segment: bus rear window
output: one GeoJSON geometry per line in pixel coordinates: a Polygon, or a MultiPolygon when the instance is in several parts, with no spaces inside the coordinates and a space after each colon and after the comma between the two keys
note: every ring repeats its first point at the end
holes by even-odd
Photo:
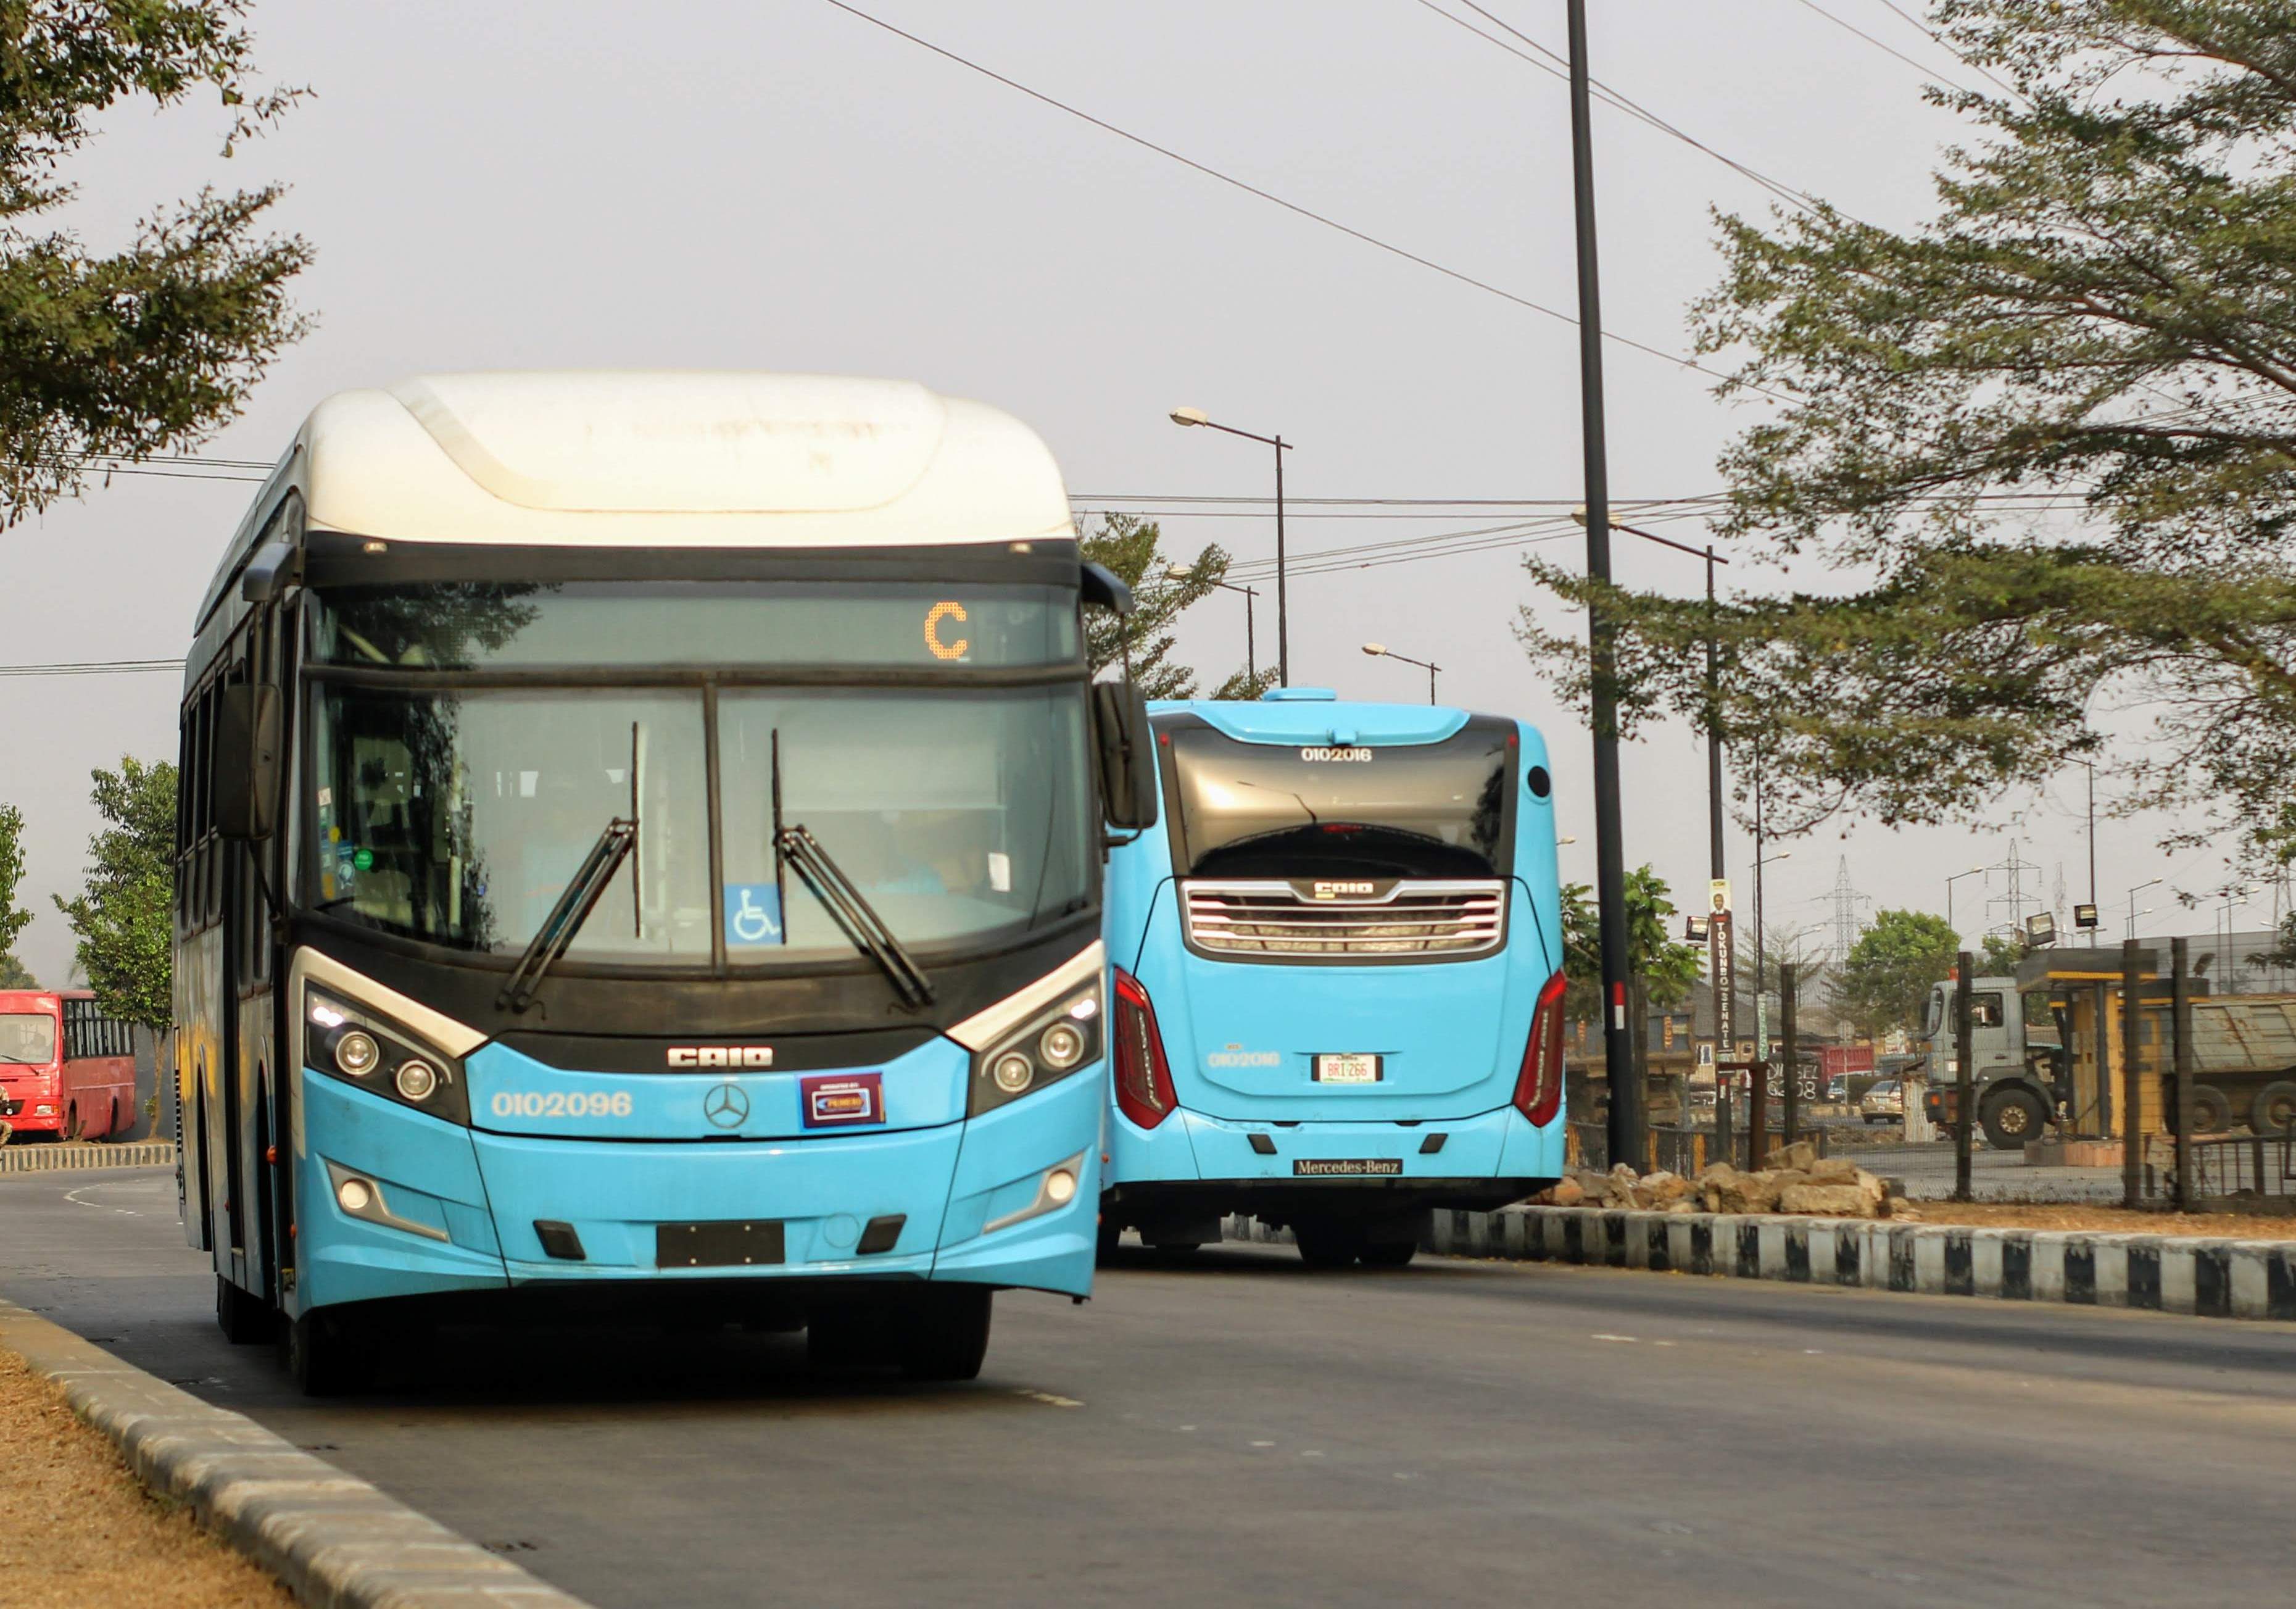
{"type": "Polygon", "coordinates": [[[0,1063],[45,1064],[53,1059],[56,1038],[56,1020],[53,1015],[35,1013],[0,1013],[0,1063]]]}
{"type": "Polygon", "coordinates": [[[1389,746],[1283,745],[1237,742],[1206,726],[1163,728],[1177,805],[1171,823],[1175,865],[1185,875],[1232,878],[1362,877],[1480,878],[1511,874],[1511,784],[1515,752],[1507,722],[1477,721],[1442,743],[1389,746]]]}

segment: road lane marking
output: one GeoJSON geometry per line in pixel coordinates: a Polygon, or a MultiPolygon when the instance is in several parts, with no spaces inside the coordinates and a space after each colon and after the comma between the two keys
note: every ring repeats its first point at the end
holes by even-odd
{"type": "Polygon", "coordinates": [[[1064,1408],[1078,1408],[1085,1404],[1080,1400],[1029,1388],[1016,1388],[1013,1394],[1048,1406],[1064,1408]]]}
{"type": "Polygon", "coordinates": [[[1599,1342],[1633,1343],[1637,1342],[1637,1338],[1630,1335],[1602,1333],[1591,1334],[1590,1339],[1599,1342]]]}
{"type": "Polygon", "coordinates": [[[140,1212],[86,1201],[80,1199],[83,1191],[111,1187],[106,1185],[91,1185],[66,1194],[63,1199],[74,1204],[93,1207],[127,1216],[142,1216],[140,1212]]]}

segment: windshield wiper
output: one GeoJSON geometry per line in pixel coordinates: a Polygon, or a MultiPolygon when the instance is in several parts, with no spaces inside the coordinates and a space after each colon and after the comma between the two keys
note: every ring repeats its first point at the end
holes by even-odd
{"type": "Polygon", "coordinates": [[[826,850],[803,825],[792,825],[776,831],[775,841],[780,859],[797,872],[799,877],[829,911],[852,942],[879,965],[906,1004],[913,1007],[931,1002],[935,994],[928,976],[826,850]]]}
{"type": "Polygon", "coordinates": [[[636,846],[638,821],[617,817],[610,821],[526,948],[512,976],[496,997],[496,1006],[522,1013],[531,1005],[545,974],[572,942],[620,866],[636,846]]]}

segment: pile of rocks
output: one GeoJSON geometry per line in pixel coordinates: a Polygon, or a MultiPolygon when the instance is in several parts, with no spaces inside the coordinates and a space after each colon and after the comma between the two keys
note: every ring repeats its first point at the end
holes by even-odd
{"type": "Polygon", "coordinates": [[[1584,1169],[1530,1199],[1531,1205],[1591,1206],[1623,1210],[1738,1214],[1778,1213],[1864,1219],[1878,1218],[1918,1220],[1920,1215],[1903,1196],[1890,1194],[1883,1180],[1846,1158],[1819,1158],[1807,1142],[1773,1149],[1761,1170],[1746,1173],[1724,1162],[1709,1165],[1692,1179],[1664,1170],[1641,1176],[1628,1164],[1620,1164],[1605,1175],[1584,1169]]]}

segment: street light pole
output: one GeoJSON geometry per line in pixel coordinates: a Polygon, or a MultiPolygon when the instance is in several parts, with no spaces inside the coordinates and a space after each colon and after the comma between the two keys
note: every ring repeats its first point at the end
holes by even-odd
{"type": "Polygon", "coordinates": [[[2135,905],[2135,895],[2145,889],[2165,882],[2165,877],[2156,877],[2128,888],[2127,897],[2127,902],[2128,912],[2127,938],[2133,939],[2136,936],[2136,926],[2137,913],[2135,905]]]}
{"type": "MultiPolygon", "coordinates": [[[[1589,607],[1593,778],[1605,1061],[1610,1088],[1609,1158],[1642,1165],[1645,1129],[1644,1103],[1627,1009],[1630,967],[1627,924],[1612,628],[1597,603],[1589,607]]],[[[1585,0],[1568,0],[1570,123],[1572,141],[1587,538],[1588,579],[1601,586],[1611,580],[1610,522],[1591,127],[1588,49],[1585,0]]]]}
{"type": "Polygon", "coordinates": [[[1959,939],[1958,930],[1954,922],[1953,914],[1953,884],[1967,875],[1980,874],[1989,868],[1981,866],[1972,867],[1964,872],[1949,875],[1946,880],[1948,925],[1955,928],[1955,936],[1957,943],[1959,939]]]}
{"type": "MultiPolygon", "coordinates": [[[[1254,619],[1257,588],[1215,579],[1210,584],[1216,587],[1241,594],[1247,598],[1247,678],[1256,686],[1256,652],[1254,619]]],[[[1171,563],[1163,573],[1168,580],[1185,582],[1191,579],[1193,573],[1188,567],[1171,563]]]]}
{"type": "Polygon", "coordinates": [[[1283,454],[1294,446],[1276,435],[1265,435],[1214,422],[1201,409],[1184,406],[1171,410],[1168,415],[1176,424],[1208,428],[1271,446],[1275,453],[1275,516],[1276,593],[1278,610],[1278,685],[1290,685],[1288,657],[1288,609],[1283,476],[1283,454]]]}
{"type": "Polygon", "coordinates": [[[1431,707],[1437,702],[1437,673],[1441,667],[1431,661],[1418,660],[1394,651],[1381,644],[1368,643],[1362,645],[1362,652],[1371,657],[1388,657],[1424,669],[1429,672],[1429,701],[1431,707]]]}

